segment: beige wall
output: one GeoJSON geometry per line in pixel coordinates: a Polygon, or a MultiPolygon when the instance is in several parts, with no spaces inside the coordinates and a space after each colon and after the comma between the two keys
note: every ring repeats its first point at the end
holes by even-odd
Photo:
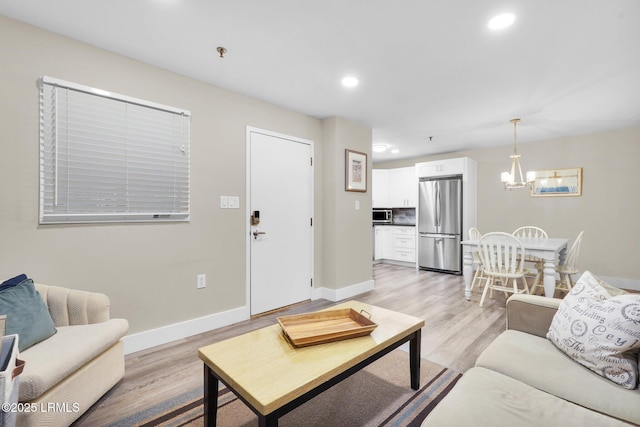
{"type": "Polygon", "coordinates": [[[370,160],[372,135],[371,129],[340,118],[331,118],[324,121],[325,143],[323,153],[325,159],[324,220],[324,244],[323,251],[325,259],[325,284],[327,288],[335,289],[372,280],[372,265],[371,184],[371,161],[368,162],[367,175],[367,193],[345,191],[345,147],[355,151],[366,153],[370,160]],[[359,209],[356,209],[356,202],[359,202],[359,209]]]}
{"type": "MultiPolygon", "coordinates": [[[[2,87],[0,106],[2,136],[0,149],[0,279],[24,272],[38,282],[107,293],[111,298],[113,316],[128,318],[133,333],[246,306],[245,246],[245,177],[246,125],[315,141],[315,238],[315,287],[325,286],[323,251],[331,251],[331,245],[359,239],[349,237],[360,230],[347,230],[347,235],[326,242],[323,236],[323,215],[342,210],[343,199],[336,197],[330,210],[323,209],[323,196],[338,188],[332,175],[330,191],[324,193],[323,124],[320,120],[172,73],[0,16],[0,80],[2,87]],[[190,223],[38,226],[38,178],[39,156],[38,121],[38,79],[43,75],[49,76],[185,109],[191,110],[191,219],[190,223]],[[240,209],[219,209],[219,195],[238,195],[241,199],[240,209]],[[198,290],[195,285],[196,274],[207,274],[207,289],[198,290]]],[[[371,266],[357,264],[354,281],[371,274],[371,266]]],[[[331,287],[345,285],[351,277],[337,284],[332,273],[331,287]]],[[[334,149],[339,152],[343,140],[334,140],[334,149]]],[[[371,205],[365,202],[362,208],[365,213],[371,205]]]]}
{"type": "Polygon", "coordinates": [[[577,167],[583,167],[583,195],[579,197],[530,197],[528,189],[505,190],[500,182],[500,172],[509,169],[512,146],[508,145],[491,149],[475,150],[428,157],[376,164],[376,168],[398,167],[412,165],[417,162],[467,156],[477,161],[478,169],[478,227],[482,232],[495,231],[512,231],[520,225],[537,225],[546,230],[550,235],[574,239],[581,229],[585,231],[579,263],[580,270],[590,270],[595,274],[614,278],[640,280],[640,264],[635,260],[640,244],[640,193],[635,187],[640,180],[640,168],[637,163],[640,158],[640,127],[518,145],[524,170],[540,170],[577,167]]]}

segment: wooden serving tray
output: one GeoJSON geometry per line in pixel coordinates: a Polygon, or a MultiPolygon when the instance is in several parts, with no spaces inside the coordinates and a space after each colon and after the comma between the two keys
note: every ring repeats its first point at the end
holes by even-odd
{"type": "Polygon", "coordinates": [[[284,334],[294,346],[301,347],[330,342],[368,335],[378,326],[368,318],[351,308],[346,309],[330,310],[304,314],[277,317],[277,321],[281,325],[284,334]]]}

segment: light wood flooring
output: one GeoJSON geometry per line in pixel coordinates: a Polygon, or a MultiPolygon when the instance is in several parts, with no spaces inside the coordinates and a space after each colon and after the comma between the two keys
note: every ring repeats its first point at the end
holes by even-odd
{"type": "MultiPolygon", "coordinates": [[[[386,264],[378,264],[373,267],[374,290],[358,296],[354,299],[389,309],[406,313],[425,319],[421,343],[422,357],[462,373],[472,367],[479,353],[499,334],[505,329],[505,298],[502,293],[496,292],[493,298],[487,298],[484,308],[479,307],[480,292],[474,292],[471,301],[464,300],[464,282],[462,276],[449,275],[386,264]]],[[[197,348],[262,327],[274,324],[276,316],[308,312],[330,307],[336,303],[325,300],[315,300],[301,303],[283,310],[149,349],[128,355],[125,359],[126,371],[125,377],[76,422],[74,426],[102,426],[125,417],[155,403],[183,393],[202,385],[203,365],[197,356],[197,348]]]]}

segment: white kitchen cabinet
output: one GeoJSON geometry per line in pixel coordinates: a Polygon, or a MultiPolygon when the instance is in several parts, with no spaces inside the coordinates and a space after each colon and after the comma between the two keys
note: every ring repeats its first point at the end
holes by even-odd
{"type": "Polygon", "coordinates": [[[437,161],[425,162],[416,164],[417,173],[419,177],[432,177],[454,175],[460,175],[464,174],[466,168],[467,158],[454,158],[452,159],[446,159],[437,161]]]}
{"type": "Polygon", "coordinates": [[[418,182],[414,167],[404,167],[406,168],[386,169],[374,169],[372,177],[372,199],[373,207],[383,207],[387,208],[402,207],[416,207],[417,203],[418,182]]]}
{"type": "Polygon", "coordinates": [[[393,232],[393,241],[394,249],[393,260],[408,262],[415,262],[416,259],[415,254],[415,226],[395,226],[393,232]]]}
{"type": "Polygon", "coordinates": [[[394,246],[396,248],[415,248],[415,227],[411,226],[393,226],[394,246]]]}
{"type": "Polygon", "coordinates": [[[397,249],[394,251],[394,255],[393,260],[411,263],[415,263],[415,249],[397,249]]]}
{"type": "Polygon", "coordinates": [[[392,259],[394,251],[393,244],[393,226],[383,226],[382,235],[382,259],[392,259]]]}
{"type": "Polygon", "coordinates": [[[373,227],[375,231],[374,254],[374,260],[388,259],[392,259],[394,252],[394,236],[393,232],[394,226],[377,225],[373,227]]]}
{"type": "Polygon", "coordinates": [[[374,260],[384,260],[401,261],[414,263],[416,259],[415,252],[415,226],[393,226],[381,225],[375,227],[374,260]]]}
{"type": "Polygon", "coordinates": [[[387,169],[372,169],[372,206],[375,208],[387,208],[392,206],[389,203],[389,174],[387,169]]]}
{"type": "Polygon", "coordinates": [[[406,168],[405,173],[406,191],[407,203],[409,207],[417,207],[418,203],[418,193],[419,187],[418,185],[419,181],[417,177],[415,167],[406,168]]]}
{"type": "Polygon", "coordinates": [[[388,169],[388,186],[390,207],[416,207],[417,203],[417,199],[418,183],[414,167],[407,167],[403,168],[388,169]]]}
{"type": "Polygon", "coordinates": [[[383,258],[383,241],[382,234],[383,236],[382,226],[374,226],[374,260],[379,260],[383,258]]]}

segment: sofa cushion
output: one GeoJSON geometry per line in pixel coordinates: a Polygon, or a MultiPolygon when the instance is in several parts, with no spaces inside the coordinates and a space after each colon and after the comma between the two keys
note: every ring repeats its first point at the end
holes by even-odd
{"type": "Polygon", "coordinates": [[[421,427],[452,427],[469,426],[516,427],[561,426],[565,427],[604,426],[629,426],[627,424],[555,397],[502,374],[486,369],[477,367],[468,370],[449,393],[434,409],[423,423],[421,427]]]}
{"type": "Polygon", "coordinates": [[[487,368],[503,374],[543,391],[596,411],[636,424],[640,424],[640,391],[625,389],[598,375],[574,361],[556,348],[548,339],[509,329],[500,335],[480,354],[476,362],[476,366],[487,368]]]}
{"type": "Polygon", "coordinates": [[[36,398],[102,353],[114,344],[128,332],[128,322],[123,319],[112,319],[105,322],[86,325],[63,326],[58,328],[58,333],[50,338],[35,345],[21,353],[21,357],[26,363],[20,380],[19,401],[27,402],[36,398]]]}
{"type": "Polygon", "coordinates": [[[56,333],[55,328],[47,307],[40,295],[35,288],[33,281],[30,279],[25,279],[17,285],[6,288],[0,292],[0,314],[7,315],[6,324],[6,334],[19,334],[19,350],[22,351],[56,333]]]}
{"type": "Polygon", "coordinates": [[[547,336],[558,348],[577,362],[604,377],[628,389],[636,388],[638,384],[638,365],[637,352],[640,347],[640,295],[627,294],[612,296],[608,290],[603,287],[597,278],[587,271],[580,278],[572,289],[562,301],[551,323],[547,336]]]}

